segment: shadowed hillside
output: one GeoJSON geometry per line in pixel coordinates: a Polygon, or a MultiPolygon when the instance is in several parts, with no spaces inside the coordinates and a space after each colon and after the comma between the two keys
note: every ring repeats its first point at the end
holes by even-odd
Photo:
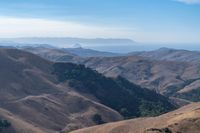
{"type": "Polygon", "coordinates": [[[114,77],[121,76],[136,84],[149,89],[157,92],[166,96],[173,97],[183,98],[192,101],[198,101],[198,93],[200,85],[200,73],[199,69],[200,67],[200,63],[196,62],[187,62],[167,61],[163,61],[153,60],[148,58],[133,56],[123,56],[125,57],[101,58],[90,58],[85,60],[84,64],[89,67],[109,77],[114,77]]]}
{"type": "Polygon", "coordinates": [[[59,81],[63,82],[67,81],[70,86],[80,93],[92,95],[94,97],[103,104],[116,110],[121,113],[124,117],[128,117],[128,118],[132,117],[145,116],[151,116],[158,115],[173,109],[173,106],[168,102],[166,98],[152,91],[140,87],[131,83],[125,79],[121,77],[115,78],[117,79],[107,78],[97,72],[83,66],[84,65],[67,64],[61,63],[57,63],[53,65],[55,70],[54,72],[58,77],[59,81]]]}

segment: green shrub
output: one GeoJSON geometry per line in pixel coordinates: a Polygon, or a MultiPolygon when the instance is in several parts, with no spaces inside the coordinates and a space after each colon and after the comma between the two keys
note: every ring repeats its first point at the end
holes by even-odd
{"type": "Polygon", "coordinates": [[[92,119],[95,123],[99,125],[100,124],[104,124],[105,123],[102,119],[101,115],[97,114],[95,114],[92,118],[92,119]]]}
{"type": "Polygon", "coordinates": [[[10,127],[11,125],[11,123],[6,120],[4,120],[0,119],[0,132],[4,129],[10,127]]]}

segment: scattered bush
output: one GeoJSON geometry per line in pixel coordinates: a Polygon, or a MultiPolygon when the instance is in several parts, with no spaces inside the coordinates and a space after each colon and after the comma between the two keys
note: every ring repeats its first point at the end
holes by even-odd
{"type": "Polygon", "coordinates": [[[1,133],[2,130],[11,126],[11,123],[6,120],[4,120],[0,119],[0,133],[1,133]]]}
{"type": "Polygon", "coordinates": [[[105,123],[102,119],[101,115],[97,114],[95,114],[92,119],[95,123],[99,125],[100,124],[104,124],[105,123]]]}

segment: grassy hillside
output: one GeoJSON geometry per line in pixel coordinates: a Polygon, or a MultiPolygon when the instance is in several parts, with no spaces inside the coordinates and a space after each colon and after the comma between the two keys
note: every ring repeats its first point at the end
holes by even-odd
{"type": "Polygon", "coordinates": [[[3,133],[51,133],[59,132],[63,130],[73,130],[98,124],[98,119],[94,119],[97,114],[100,115],[103,122],[111,122],[121,120],[123,119],[119,113],[112,109],[106,106],[92,100],[72,90],[69,86],[65,86],[59,83],[55,75],[52,74],[53,68],[53,63],[43,59],[38,56],[20,50],[12,49],[0,49],[0,114],[0,118],[8,120],[12,125],[12,127],[8,129],[9,131],[3,129],[3,133]],[[13,127],[17,131],[15,132],[11,128],[13,127]]]}
{"type": "MultiPolygon", "coordinates": [[[[145,52],[140,52],[130,53],[130,56],[125,56],[108,58],[104,57],[96,57],[93,52],[94,57],[90,58],[82,58],[71,53],[65,49],[44,48],[42,47],[35,48],[29,47],[23,50],[25,50],[38,55],[46,59],[56,61],[78,63],[78,64],[82,63],[87,66],[98,71],[106,76],[110,77],[114,77],[121,76],[133,83],[157,92],[168,97],[176,98],[177,100],[173,102],[179,105],[184,105],[183,100],[196,101],[200,101],[198,95],[200,84],[199,57],[200,53],[193,51],[178,50],[163,48],[155,51],[145,52]]],[[[80,48],[71,49],[69,50],[74,50],[79,53],[80,52],[87,55],[88,54],[88,50],[80,48]]]]}
{"type": "Polygon", "coordinates": [[[86,129],[82,129],[71,133],[199,133],[200,129],[200,103],[195,103],[188,105],[177,110],[160,116],[159,117],[141,118],[124,121],[112,123],[107,124],[88,128],[86,129]]]}
{"type": "Polygon", "coordinates": [[[77,65],[69,63],[54,63],[54,74],[56,74],[60,82],[68,82],[68,84],[78,92],[91,95],[97,99],[101,103],[118,111],[122,115],[126,118],[136,117],[143,116],[153,116],[161,114],[171,110],[174,108],[173,105],[168,102],[168,99],[154,92],[133,84],[121,77],[117,77],[116,79],[108,78],[99,73],[88,68],[82,65],[77,65]]]}
{"type": "Polygon", "coordinates": [[[168,97],[173,97],[178,95],[184,92],[183,96],[177,98],[183,98],[192,101],[199,101],[198,98],[193,99],[191,95],[196,95],[199,90],[200,84],[200,73],[199,69],[200,67],[200,63],[196,62],[188,62],[168,61],[152,60],[147,58],[134,56],[128,56],[130,57],[123,56],[125,57],[103,58],[91,58],[85,61],[84,63],[86,66],[98,71],[108,77],[114,77],[121,76],[125,78],[131,82],[141,86],[157,92],[168,97]]]}

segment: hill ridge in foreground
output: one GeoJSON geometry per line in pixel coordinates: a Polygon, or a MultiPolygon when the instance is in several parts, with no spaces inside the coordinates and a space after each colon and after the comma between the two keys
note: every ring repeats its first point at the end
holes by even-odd
{"type": "Polygon", "coordinates": [[[43,59],[33,54],[19,50],[13,49],[0,49],[0,90],[0,120],[6,120],[10,122],[11,126],[4,131],[3,129],[2,133],[53,133],[62,131],[62,129],[69,130],[87,127],[92,125],[96,125],[92,119],[93,115],[98,114],[105,118],[104,121],[107,122],[122,120],[122,116],[114,110],[99,103],[96,103],[92,100],[85,97],[72,90],[69,86],[60,84],[56,79],[55,75],[52,74],[52,67],[53,63],[43,59]]]}
{"type": "Polygon", "coordinates": [[[183,107],[179,109],[157,117],[141,118],[124,121],[111,123],[103,125],[88,128],[75,131],[71,132],[72,133],[199,133],[200,129],[200,103],[193,103],[191,104],[183,107]]]}

